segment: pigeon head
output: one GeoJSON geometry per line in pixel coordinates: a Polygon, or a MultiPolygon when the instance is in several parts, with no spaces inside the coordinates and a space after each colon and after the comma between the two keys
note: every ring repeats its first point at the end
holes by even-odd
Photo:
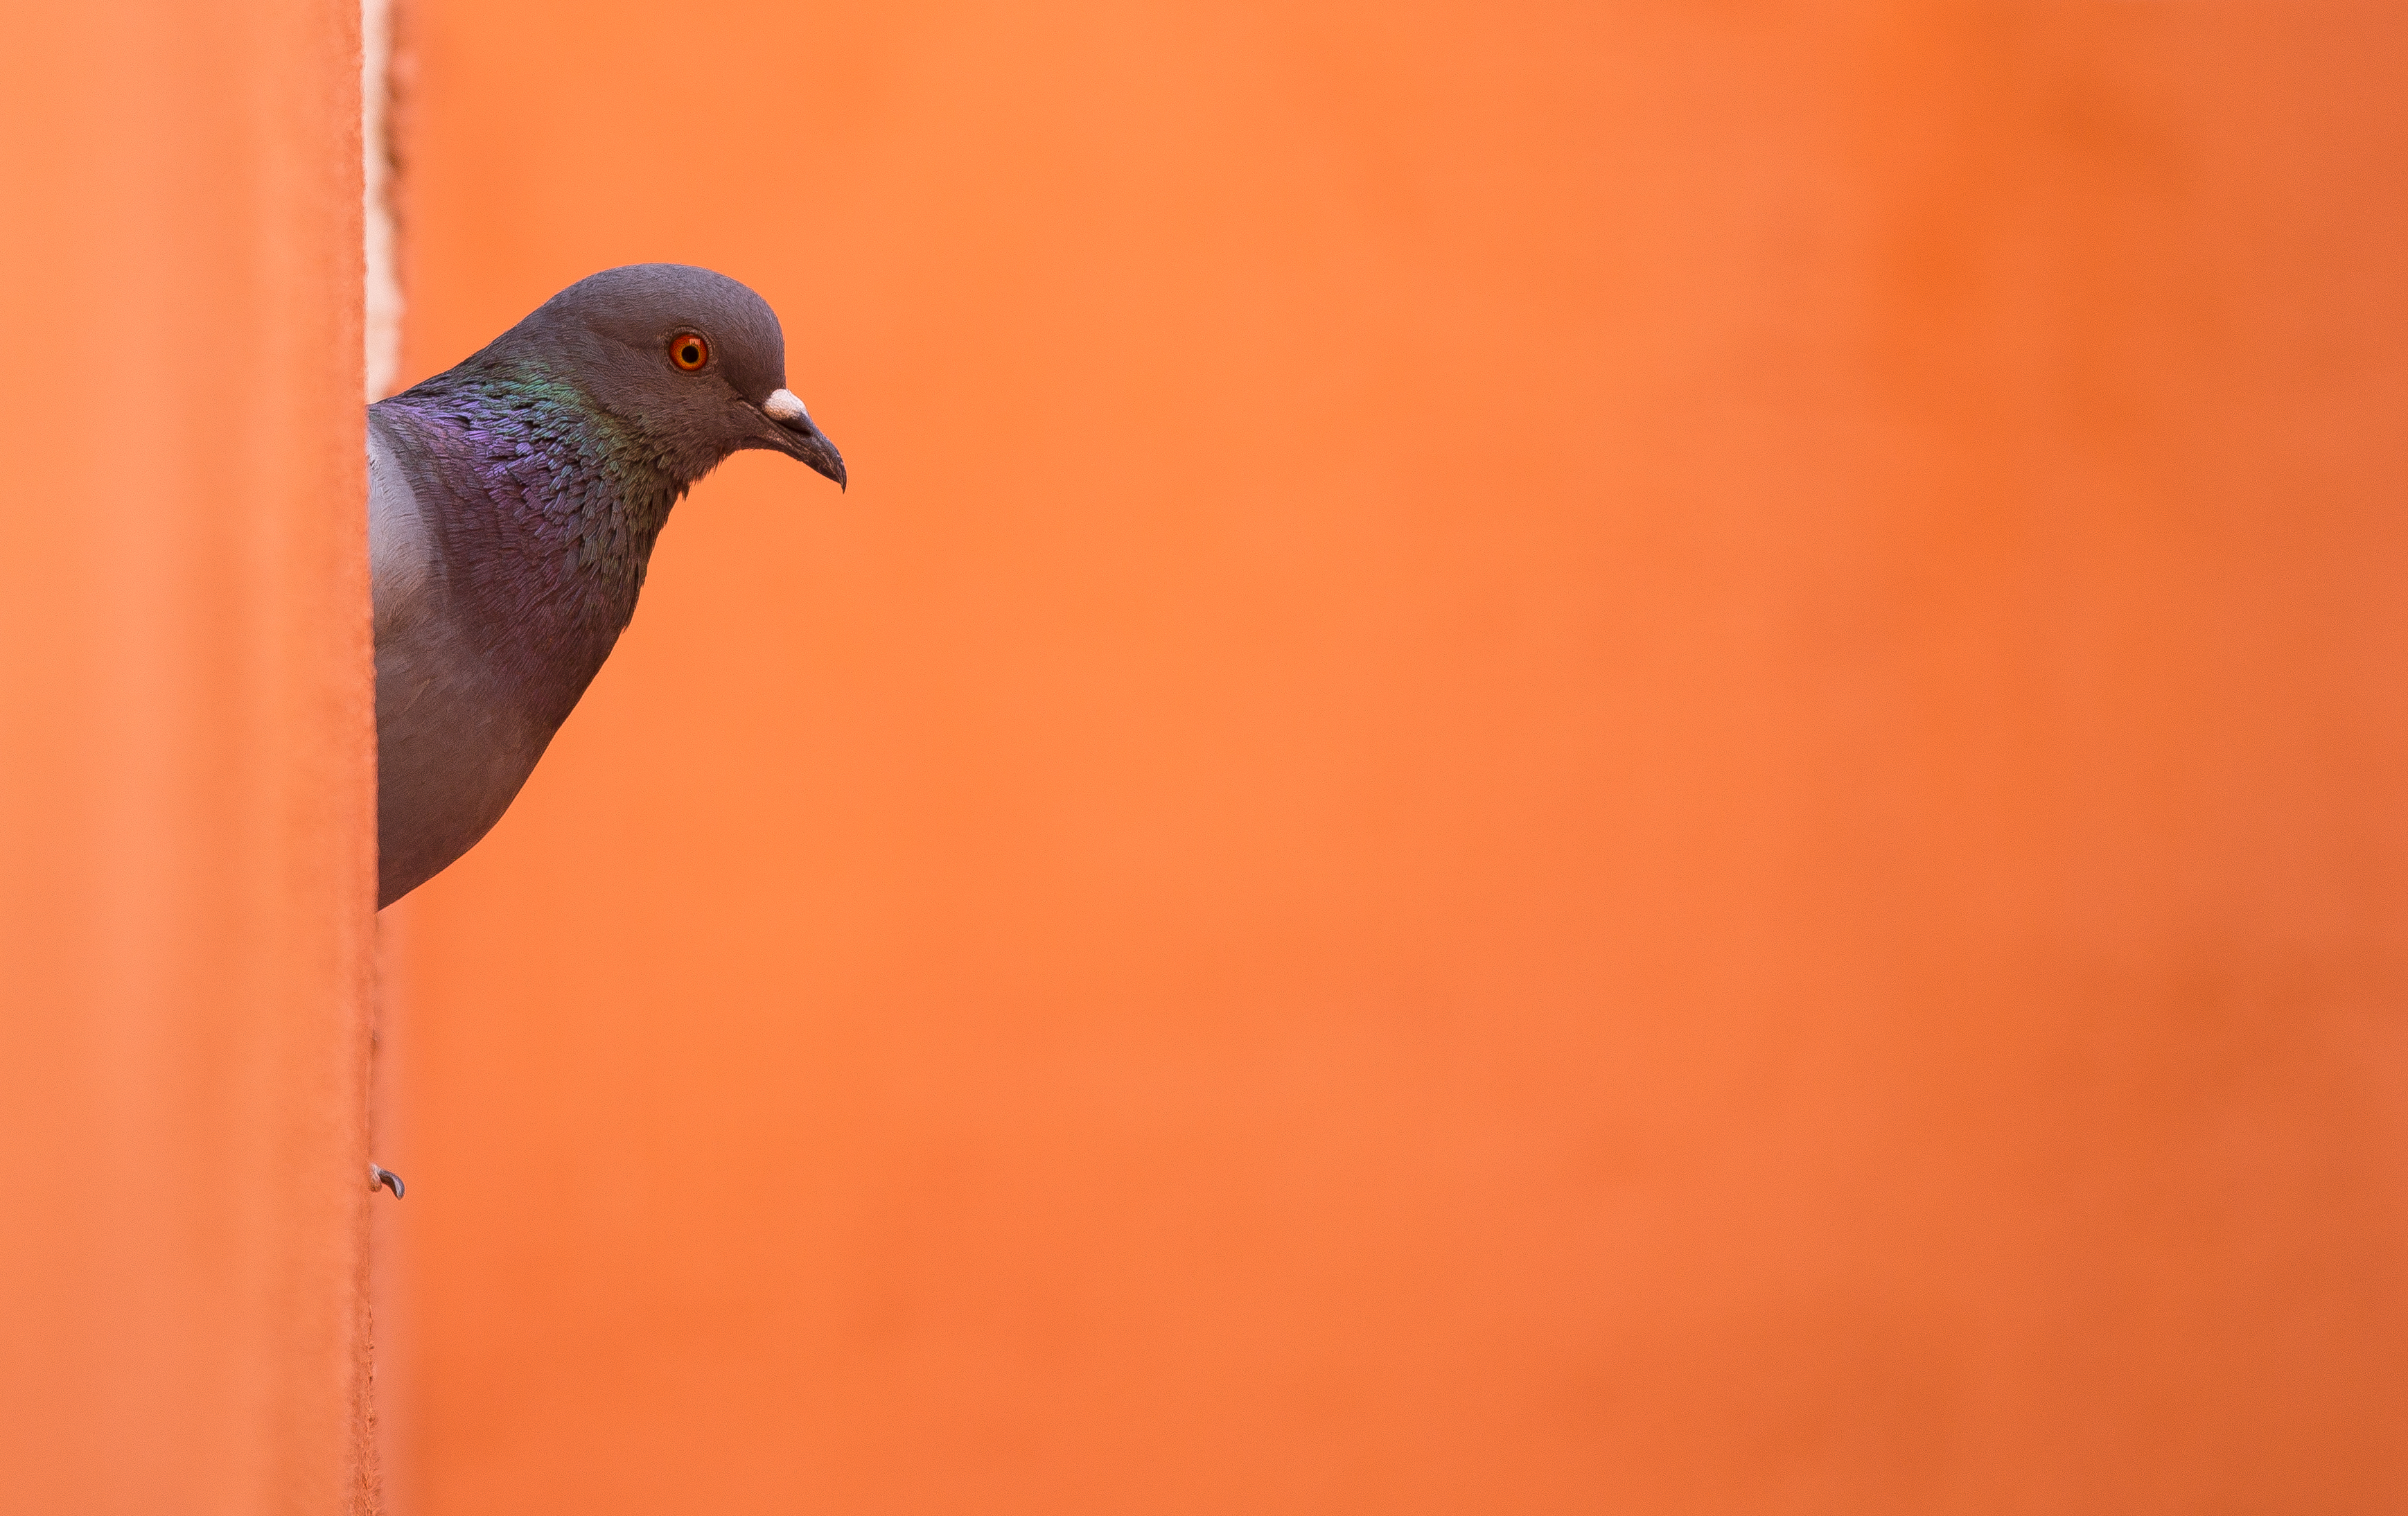
{"type": "Polygon", "coordinates": [[[698,479],[733,452],[750,449],[776,451],[799,460],[842,487],[847,478],[841,456],[786,385],[782,329],[770,307],[745,285],[705,268],[653,263],[602,271],[566,287],[463,366],[470,369],[534,366],[577,385],[594,404],[634,429],[661,465],[684,482],[698,479]]]}

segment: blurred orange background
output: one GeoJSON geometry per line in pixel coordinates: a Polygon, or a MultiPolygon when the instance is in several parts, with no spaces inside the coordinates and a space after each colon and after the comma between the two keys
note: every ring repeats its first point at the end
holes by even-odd
{"type": "Polygon", "coordinates": [[[2408,1504],[2408,12],[2347,4],[791,6],[410,0],[405,33],[406,383],[453,363],[576,277],[633,260],[696,262],[751,282],[785,320],[790,378],[853,465],[849,495],[769,454],[738,456],[678,509],[633,628],[508,818],[471,856],[386,915],[378,1153],[412,1189],[380,1208],[380,1409],[394,1512],[2375,1511],[2408,1504]]]}

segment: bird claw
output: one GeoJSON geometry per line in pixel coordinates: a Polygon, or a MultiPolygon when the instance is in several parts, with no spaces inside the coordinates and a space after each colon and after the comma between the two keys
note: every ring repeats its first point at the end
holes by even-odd
{"type": "Polygon", "coordinates": [[[399,1176],[372,1163],[369,1166],[371,1193],[380,1187],[389,1187],[397,1200],[404,1195],[404,1183],[399,1176]]]}

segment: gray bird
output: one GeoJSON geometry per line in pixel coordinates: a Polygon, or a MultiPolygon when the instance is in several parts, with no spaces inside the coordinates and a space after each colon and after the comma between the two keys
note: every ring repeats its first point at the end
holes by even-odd
{"type": "Polygon", "coordinates": [[[458,859],[497,822],[630,622],[660,528],[690,486],[734,451],[767,448],[798,459],[843,487],[845,465],[786,385],[781,328],[770,307],[742,284],[703,268],[651,264],[608,270],[573,284],[459,365],[367,408],[379,763],[380,908],[458,859]]]}

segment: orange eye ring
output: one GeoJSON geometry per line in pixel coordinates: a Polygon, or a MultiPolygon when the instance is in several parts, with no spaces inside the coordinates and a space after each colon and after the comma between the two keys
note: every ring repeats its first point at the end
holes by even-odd
{"type": "Polygon", "coordinates": [[[709,361],[710,351],[708,341],[697,333],[681,333],[671,339],[668,346],[669,357],[674,366],[683,372],[695,372],[704,367],[709,361]]]}

